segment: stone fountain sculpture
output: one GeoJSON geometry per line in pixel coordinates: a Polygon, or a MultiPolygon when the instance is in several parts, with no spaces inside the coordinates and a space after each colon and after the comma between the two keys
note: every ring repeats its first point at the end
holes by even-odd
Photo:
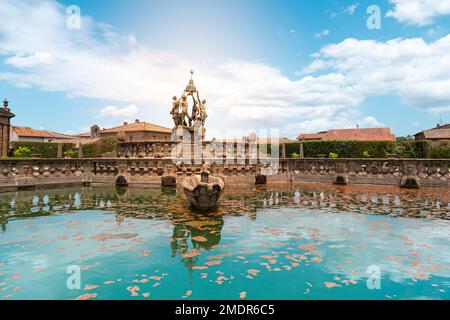
{"type": "Polygon", "coordinates": [[[201,173],[187,178],[182,182],[182,187],[191,206],[195,210],[206,213],[209,212],[214,211],[217,207],[222,194],[225,188],[225,181],[223,177],[210,175],[208,165],[204,164],[201,173]]]}
{"type": "MultiPolygon", "coordinates": [[[[178,143],[177,149],[185,149],[192,150],[199,145],[201,151],[206,132],[205,127],[206,120],[208,116],[206,112],[206,100],[201,98],[193,79],[194,71],[191,71],[191,79],[182,94],[180,99],[174,95],[171,111],[172,118],[175,126],[173,131],[178,143]],[[179,131],[184,132],[189,132],[191,137],[187,139],[180,139],[179,131]],[[189,103],[192,99],[192,105],[191,112],[189,112],[189,103]]],[[[208,164],[204,164],[202,168],[201,173],[187,178],[182,182],[182,186],[186,195],[188,201],[193,209],[203,212],[210,212],[216,209],[225,187],[225,181],[223,177],[210,175],[208,164]]],[[[182,150],[178,150],[177,157],[183,156],[182,150]]]]}

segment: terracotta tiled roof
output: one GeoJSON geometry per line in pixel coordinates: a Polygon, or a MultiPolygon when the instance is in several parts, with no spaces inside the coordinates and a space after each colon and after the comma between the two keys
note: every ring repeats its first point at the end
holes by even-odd
{"type": "Polygon", "coordinates": [[[33,129],[29,127],[25,127],[13,126],[12,128],[17,136],[19,137],[40,138],[62,139],[73,139],[74,137],[72,136],[58,133],[52,132],[45,130],[39,130],[33,129]]]}
{"type": "Polygon", "coordinates": [[[100,133],[108,133],[129,132],[144,131],[151,132],[168,133],[172,133],[171,129],[160,126],[145,122],[134,122],[136,123],[124,124],[124,125],[108,129],[101,130],[100,133]]]}
{"type": "Polygon", "coordinates": [[[84,132],[86,133],[77,134],[76,136],[81,138],[82,137],[91,137],[91,133],[89,132],[84,132]]]}
{"type": "Polygon", "coordinates": [[[327,132],[323,140],[326,141],[339,140],[362,141],[396,141],[395,136],[391,132],[390,128],[359,128],[357,129],[334,129],[327,132]]]}
{"type": "Polygon", "coordinates": [[[325,133],[317,134],[303,134],[298,137],[299,140],[311,140],[334,141],[395,141],[396,139],[394,135],[391,132],[390,128],[358,128],[354,129],[332,129],[325,133]]]}
{"type": "Polygon", "coordinates": [[[440,129],[435,129],[424,131],[423,133],[425,137],[425,139],[450,139],[450,128],[438,128],[440,129]]]}

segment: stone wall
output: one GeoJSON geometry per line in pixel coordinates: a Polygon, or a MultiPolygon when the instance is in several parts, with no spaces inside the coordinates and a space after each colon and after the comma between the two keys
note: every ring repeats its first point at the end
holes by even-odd
{"type": "Polygon", "coordinates": [[[287,159],[282,161],[284,170],[290,174],[290,180],[295,181],[305,181],[350,184],[395,185],[399,185],[405,187],[442,187],[446,188],[450,187],[450,160],[408,159],[287,159]],[[417,186],[412,184],[416,182],[417,186]]]}
{"type": "MultiPolygon", "coordinates": [[[[433,160],[361,159],[281,159],[277,168],[260,162],[256,163],[247,159],[231,163],[213,164],[210,169],[213,174],[223,175],[229,184],[254,184],[257,179],[260,183],[287,182],[318,182],[346,184],[400,185],[406,187],[433,187],[450,188],[449,160],[433,160]]],[[[26,188],[62,185],[87,184],[122,184],[137,185],[160,186],[164,177],[175,177],[178,184],[186,177],[200,172],[201,164],[189,164],[175,163],[170,159],[35,159],[19,160],[1,159],[0,164],[0,188],[26,188]]]]}

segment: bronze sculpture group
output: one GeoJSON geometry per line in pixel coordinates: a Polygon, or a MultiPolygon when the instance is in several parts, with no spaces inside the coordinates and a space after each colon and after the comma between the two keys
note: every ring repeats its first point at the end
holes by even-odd
{"type": "Polygon", "coordinates": [[[202,100],[196,87],[192,78],[193,72],[191,70],[191,79],[188,85],[181,96],[181,100],[176,96],[173,97],[172,109],[170,113],[174,122],[175,127],[186,127],[191,128],[196,125],[200,125],[204,128],[207,117],[206,108],[206,100],[204,99],[202,100]],[[191,114],[189,114],[188,97],[192,97],[193,105],[191,114]]]}

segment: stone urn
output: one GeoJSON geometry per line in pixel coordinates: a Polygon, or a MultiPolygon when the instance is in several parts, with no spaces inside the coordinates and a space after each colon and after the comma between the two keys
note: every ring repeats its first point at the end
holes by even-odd
{"type": "Polygon", "coordinates": [[[193,209],[205,213],[213,211],[217,208],[220,199],[225,187],[225,181],[223,177],[219,176],[212,176],[206,166],[204,166],[200,174],[189,177],[184,180],[182,184],[183,189],[190,204],[193,209]]]}

